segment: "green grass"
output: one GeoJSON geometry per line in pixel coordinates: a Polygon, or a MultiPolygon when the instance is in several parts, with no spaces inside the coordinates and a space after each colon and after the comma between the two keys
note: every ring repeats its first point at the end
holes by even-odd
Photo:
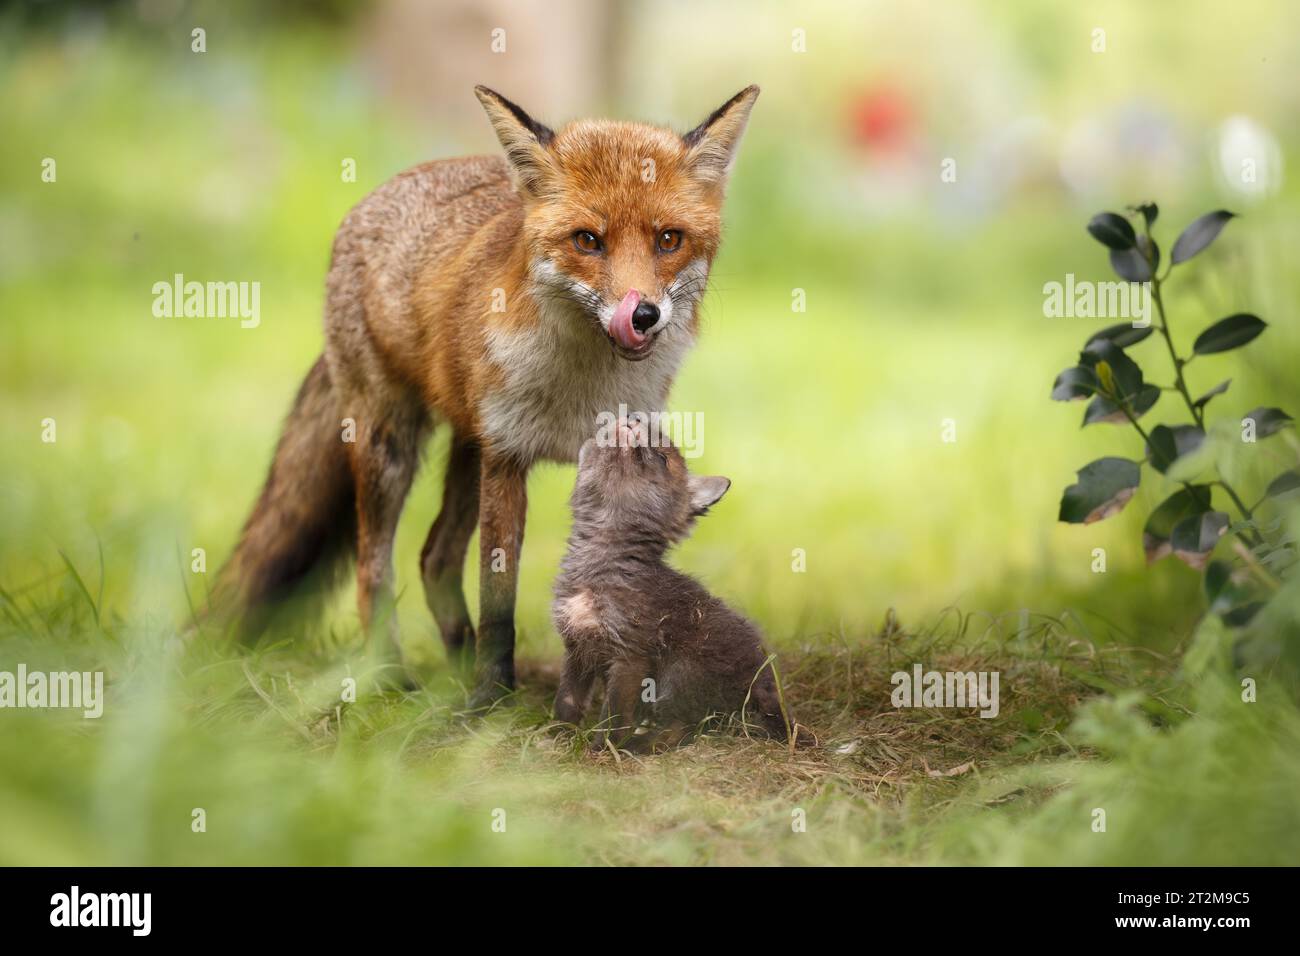
{"type": "MultiPolygon", "coordinates": [[[[367,692],[367,667],[350,642],[273,647],[249,658],[214,640],[177,645],[170,629],[94,622],[93,601],[68,577],[57,600],[30,608],[26,624],[7,598],[3,646],[34,669],[105,668],[111,686],[105,716],[95,723],[57,712],[9,712],[0,752],[7,773],[0,794],[0,863],[232,864],[605,863],[637,864],[1160,863],[1288,863],[1299,849],[1294,810],[1300,718],[1288,698],[1269,693],[1246,706],[1218,669],[1176,677],[1169,660],[1130,648],[1090,643],[1077,622],[1045,619],[986,621],[951,613],[926,632],[907,632],[890,625],[871,635],[832,635],[782,649],[784,691],[821,740],[811,751],[721,733],[656,758],[587,754],[585,736],[546,716],[557,677],[555,660],[524,660],[520,694],[485,718],[464,716],[462,690],[443,677],[408,695],[367,692]],[[998,717],[891,708],[889,674],[916,659],[945,670],[997,669],[1004,687],[998,717]],[[339,703],[347,675],[361,680],[356,703],[339,703]],[[1106,810],[1107,830],[1093,832],[1095,809],[1106,810]],[[196,808],[204,813],[204,833],[191,828],[196,808]]],[[[1209,627],[1199,640],[1220,647],[1224,636],[1209,627]]]]}
{"type": "MultiPolygon", "coordinates": [[[[12,92],[12,130],[0,143],[0,669],[104,669],[110,682],[105,716],[98,722],[54,712],[0,712],[0,863],[1288,863],[1296,858],[1300,715],[1265,668],[1259,703],[1244,704],[1226,655],[1229,636],[1198,624],[1203,601],[1189,569],[1170,561],[1143,568],[1140,530],[1144,513],[1170,490],[1149,477],[1123,516],[1088,528],[1057,525],[1056,502],[1075,469],[1100,455],[1140,453],[1123,429],[1078,429],[1081,407],[1046,400],[1050,383],[1098,322],[1041,318],[1042,283],[1072,273],[1101,278],[1105,259],[1081,230],[1091,210],[1052,196],[960,228],[929,210],[870,226],[811,213],[807,184],[790,183],[801,157],[780,135],[780,114],[754,124],[728,205],[729,236],[706,304],[704,336],[678,379],[672,409],[704,413],[706,454],[693,467],[723,473],[735,483],[674,560],[761,624],[796,713],[823,745],[805,752],[727,734],[651,759],[588,757],[581,736],[548,720],[561,644],[549,625],[548,594],[568,526],[571,467],[539,467],[532,479],[519,605],[522,690],[509,707],[477,720],[460,714],[465,696],[445,671],[414,568],[438,497],[445,435],[411,494],[397,542],[399,613],[404,641],[433,665],[428,689],[408,696],[368,691],[349,588],[321,619],[302,619],[247,658],[204,633],[183,647],[175,642],[231,545],[264,475],[290,397],[320,349],[321,287],[332,228],[363,192],[399,169],[433,154],[490,148],[485,130],[426,132],[385,111],[373,112],[337,76],[338,42],[307,31],[205,59],[159,53],[155,39],[113,35],[89,54],[34,41],[5,51],[0,80],[12,92]],[[929,667],[999,669],[1003,680],[1002,714],[896,711],[889,705],[889,674],[919,660],[929,667]],[[152,318],[151,285],[176,273],[262,282],[262,327],[241,331],[233,321],[152,318]],[[356,703],[340,704],[343,677],[364,678],[356,703]],[[39,181],[40,157],[58,157],[59,182],[39,181]],[[358,183],[340,183],[339,158],[358,158],[358,183]],[[791,312],[791,289],[807,291],[807,312],[791,312]],[[57,442],[41,442],[42,419],[57,421],[57,442]],[[1107,810],[1108,832],[1092,832],[1092,810],[1107,810]],[[190,570],[193,548],[206,550],[207,573],[190,570]],[[207,832],[191,832],[191,811],[203,808],[207,832]],[[1107,551],[1105,574],[1092,572],[1094,548],[1107,551]],[[806,812],[807,832],[791,831],[792,812],[806,812]],[[954,419],[958,440],[941,440],[944,419],[954,419]],[[506,832],[493,832],[493,810],[506,811],[506,832]],[[806,572],[792,570],[793,550],[806,552],[806,572]]],[[[1197,330],[1220,313],[1251,308],[1271,321],[1266,347],[1189,367],[1197,393],[1232,375],[1233,390],[1216,402],[1227,417],[1261,403],[1296,409],[1295,356],[1300,342],[1291,313],[1300,287],[1283,253],[1294,239],[1297,187],[1233,226],[1194,279],[1170,289],[1176,338],[1184,348],[1197,330]]],[[[1295,455],[1294,440],[1284,435],[1239,464],[1252,491],[1295,455]]],[[[1163,216],[1179,224],[1216,202],[1201,185],[1162,199],[1163,216]]],[[[1138,347],[1153,370],[1161,368],[1157,338],[1138,347]]],[[[1168,396],[1151,420],[1177,420],[1168,396]]],[[[1268,633],[1295,643],[1281,616],[1268,633]]],[[[833,208],[833,187],[811,209],[833,208]]]]}

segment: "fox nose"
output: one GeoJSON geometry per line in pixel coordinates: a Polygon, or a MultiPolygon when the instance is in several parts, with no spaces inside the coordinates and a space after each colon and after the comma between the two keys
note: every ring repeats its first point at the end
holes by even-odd
{"type": "Polygon", "coordinates": [[[659,322],[660,314],[659,308],[651,302],[643,300],[637,306],[632,317],[632,325],[639,332],[644,333],[659,322]]]}

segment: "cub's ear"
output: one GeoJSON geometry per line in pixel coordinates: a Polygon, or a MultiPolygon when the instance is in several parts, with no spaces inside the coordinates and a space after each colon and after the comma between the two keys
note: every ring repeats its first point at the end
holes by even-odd
{"type": "Polygon", "coordinates": [[[731,482],[728,478],[720,476],[690,476],[689,483],[692,511],[695,516],[703,515],[710,507],[718,502],[728,490],[731,482]]]}
{"type": "Polygon", "coordinates": [[[527,196],[539,195],[553,169],[547,148],[554,137],[553,131],[532,118],[519,106],[492,90],[480,85],[473,90],[483,106],[507,157],[516,186],[527,196]]]}
{"type": "Polygon", "coordinates": [[[751,110],[760,91],[758,86],[751,85],[734,96],[716,110],[701,124],[682,137],[689,150],[688,159],[699,178],[719,186],[723,185],[733,163],[738,145],[747,123],[751,110]]]}

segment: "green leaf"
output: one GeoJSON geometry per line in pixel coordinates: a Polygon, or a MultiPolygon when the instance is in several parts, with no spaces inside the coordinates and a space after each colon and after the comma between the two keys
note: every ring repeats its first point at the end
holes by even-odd
{"type": "Polygon", "coordinates": [[[1088,232],[1101,243],[1112,249],[1121,250],[1133,247],[1136,240],[1136,234],[1127,219],[1112,212],[1103,212],[1094,216],[1087,225],[1088,232]]]}
{"type": "MultiPolygon", "coordinates": [[[[1233,522],[1228,529],[1228,533],[1237,533],[1250,530],[1258,531],[1263,535],[1273,534],[1281,527],[1282,519],[1278,518],[1268,522],[1262,522],[1257,518],[1246,519],[1242,518],[1233,522]]],[[[1259,548],[1267,548],[1272,547],[1265,542],[1254,549],[1257,553],[1259,548]]]]}
{"type": "Polygon", "coordinates": [[[1094,370],[1104,386],[1103,373],[1097,369],[1098,364],[1104,362],[1109,368],[1114,384],[1109,396],[1113,398],[1135,397],[1142,389],[1144,384],[1142,370],[1119,346],[1109,339],[1096,339],[1087,345],[1080,355],[1080,365],[1094,370]]]}
{"type": "Polygon", "coordinates": [[[1296,549],[1292,547],[1278,547],[1260,555],[1259,560],[1266,567],[1283,573],[1296,562],[1296,549]]]}
{"type": "MultiPolygon", "coordinates": [[[[1098,394],[1087,406],[1082,426],[1098,423],[1127,424],[1130,419],[1115,402],[1098,394]]],[[[1137,396],[1130,400],[1129,409],[1134,419],[1139,419],[1157,403],[1161,394],[1160,389],[1155,386],[1144,386],[1137,396]]]]}
{"type": "Polygon", "coordinates": [[[1205,439],[1205,431],[1194,425],[1165,426],[1159,425],[1150,431],[1146,448],[1148,457],[1155,469],[1162,474],[1166,474],[1176,461],[1197,450],[1205,439]]]}
{"type": "Polygon", "coordinates": [[[1170,543],[1173,555],[1196,570],[1204,569],[1215,546],[1229,524],[1229,515],[1218,511],[1209,511],[1185,518],[1174,527],[1170,537],[1170,543]]]}
{"type": "Polygon", "coordinates": [[[1211,610],[1217,612],[1221,608],[1216,606],[1222,597],[1226,597],[1230,593],[1224,589],[1230,588],[1232,568],[1228,562],[1216,560],[1209,563],[1205,573],[1204,585],[1208,603],[1211,610]]]}
{"type": "Polygon", "coordinates": [[[1206,484],[1178,490],[1153,510],[1143,528],[1143,547],[1148,565],[1158,561],[1172,553],[1170,540],[1174,527],[1187,518],[1210,510],[1212,501],[1211,488],[1206,484]]]}
{"type": "Polygon", "coordinates": [[[1300,472],[1294,471],[1284,471],[1271,481],[1265,492],[1265,497],[1280,498],[1300,488],[1300,472]]]}
{"type": "Polygon", "coordinates": [[[1222,621],[1230,627],[1242,627],[1249,623],[1266,602],[1260,601],[1254,601],[1234,608],[1226,613],[1221,614],[1222,621]]]}
{"type": "Polygon", "coordinates": [[[1256,316],[1246,313],[1239,313],[1220,320],[1206,329],[1198,336],[1193,345],[1194,353],[1202,355],[1223,352],[1245,345],[1261,334],[1267,324],[1256,316]]]}
{"type": "Polygon", "coordinates": [[[1214,397],[1227,391],[1231,383],[1232,379],[1227,379],[1220,383],[1197,399],[1194,403],[1194,407],[1202,408],[1214,397]]]}
{"type": "Polygon", "coordinates": [[[1153,239],[1145,235],[1138,235],[1136,245],[1138,249],[1150,264],[1150,271],[1153,275],[1158,270],[1161,260],[1161,253],[1158,243],[1153,239]]]}
{"type": "Polygon", "coordinates": [[[1193,222],[1180,234],[1173,247],[1171,258],[1172,264],[1178,264],[1191,258],[1208,246],[1215,240],[1225,225],[1235,214],[1225,210],[1218,210],[1201,216],[1193,222]]]}
{"type": "Polygon", "coordinates": [[[1140,468],[1138,462],[1116,457],[1106,457],[1090,463],[1077,472],[1078,482],[1065,490],[1060,505],[1059,520],[1063,522],[1088,524],[1107,518],[1120,511],[1136,491],[1140,481],[1140,468]]]}
{"type": "Polygon", "coordinates": [[[1113,339],[1097,337],[1090,341],[1080,355],[1080,367],[1092,369],[1097,376],[1100,387],[1096,396],[1085,411],[1083,426],[1099,422],[1124,423],[1129,419],[1119,405],[1126,402],[1135,419],[1153,406],[1160,397],[1159,388],[1144,385],[1142,370],[1113,339]]]}
{"type": "MultiPolygon", "coordinates": [[[[1112,248],[1109,253],[1110,264],[1117,275],[1129,282],[1146,282],[1152,280],[1152,267],[1140,249],[1135,246],[1130,248],[1122,249],[1112,248]]],[[[1144,237],[1138,237],[1140,241],[1144,237]]]]}
{"type": "Polygon", "coordinates": [[[1240,572],[1234,572],[1230,563],[1222,560],[1210,561],[1205,573],[1204,586],[1210,611],[1219,615],[1229,626],[1239,626],[1248,622],[1264,603],[1252,599],[1255,594],[1238,579],[1242,576],[1240,572]]]}
{"type": "Polygon", "coordinates": [[[1102,360],[1097,362],[1094,370],[1102,391],[1105,394],[1114,395],[1118,394],[1117,385],[1115,377],[1112,369],[1108,362],[1102,360]]]}
{"type": "Polygon", "coordinates": [[[1255,425],[1255,434],[1256,438],[1268,437],[1281,429],[1291,424],[1293,420],[1291,416],[1279,408],[1273,407],[1259,407],[1246,414],[1243,418],[1243,425],[1246,420],[1252,420],[1255,425]]]}
{"type": "Polygon", "coordinates": [[[1147,338],[1154,330],[1153,325],[1135,326],[1130,322],[1126,322],[1110,326],[1095,333],[1090,337],[1084,347],[1085,350],[1089,349],[1093,344],[1101,340],[1110,341],[1121,349],[1126,348],[1147,338]]]}
{"type": "Polygon", "coordinates": [[[1158,207],[1155,203],[1151,202],[1128,207],[1132,212],[1141,214],[1144,218],[1148,230],[1154,225],[1157,220],[1159,211],[1158,207]]]}
{"type": "Polygon", "coordinates": [[[1097,390],[1098,384],[1095,374],[1091,369],[1079,365],[1065,370],[1057,377],[1053,385],[1051,396],[1053,400],[1062,401],[1080,400],[1089,397],[1097,390]]]}

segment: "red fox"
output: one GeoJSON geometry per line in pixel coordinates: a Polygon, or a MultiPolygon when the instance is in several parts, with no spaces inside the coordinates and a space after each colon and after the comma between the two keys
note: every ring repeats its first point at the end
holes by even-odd
{"type": "Polygon", "coordinates": [[[515,593],[526,511],[526,475],[537,460],[572,462],[603,411],[662,409],[676,372],[698,331],[697,310],[719,242],[724,186],[759,88],[748,86],[685,135],[638,123],[584,120],[553,131],[500,95],[482,86],[474,88],[506,155],[430,162],[401,173],[356,205],[337,231],[327,280],[324,353],[306,376],[284,428],[264,488],[217,586],[213,607],[229,609],[246,635],[256,635],[270,608],[295,591],[307,575],[355,552],[358,608],[368,635],[383,632],[396,644],[392,560],[395,529],[428,436],[438,423],[453,433],[441,508],[422,549],[420,570],[426,599],[450,658],[475,667],[475,705],[488,703],[514,688],[515,593]],[[481,595],[477,641],[462,590],[463,563],[476,524],[481,530],[481,595]]]}
{"type": "MultiPolygon", "coordinates": [[[[727,477],[690,475],[681,452],[669,442],[653,445],[642,423],[620,422],[613,440],[590,438],[580,449],[577,479],[571,501],[574,525],[556,585],[553,620],[565,643],[565,659],[554,712],[558,720],[575,724],[581,721],[598,684],[604,687],[604,707],[592,747],[604,750],[607,740],[630,749],[674,745],[689,736],[709,716],[738,713],[761,734],[787,741],[792,729],[756,627],[711,594],[698,581],[667,566],[663,559],[668,549],[686,537],[697,519],[718,502],[731,486],[727,477]],[[641,717],[651,717],[658,732],[634,737],[641,717]]],[[[812,740],[808,731],[795,730],[797,743],[812,740]]]]}

